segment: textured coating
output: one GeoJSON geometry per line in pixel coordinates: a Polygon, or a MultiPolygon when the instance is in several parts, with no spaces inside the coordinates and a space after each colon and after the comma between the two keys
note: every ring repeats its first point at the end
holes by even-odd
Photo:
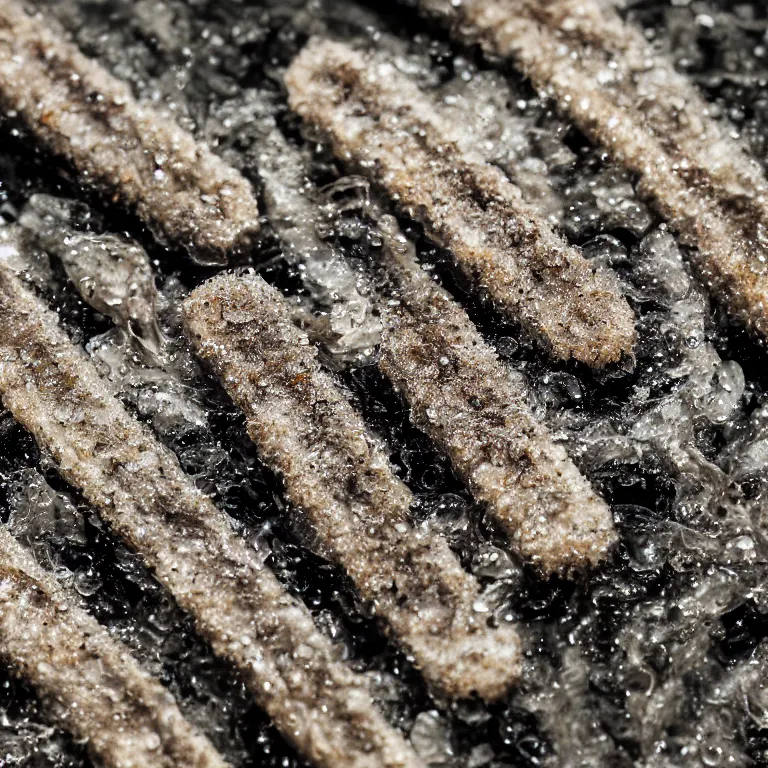
{"type": "Polygon", "coordinates": [[[0,655],[22,676],[34,685],[53,718],[77,738],[87,742],[90,753],[111,768],[224,768],[228,765],[208,741],[185,720],[168,691],[141,669],[125,647],[111,638],[103,627],[74,603],[73,597],[36,563],[31,554],[13,538],[4,526],[0,526],[0,655]]]}
{"type": "Polygon", "coordinates": [[[338,660],[332,644],[316,630],[309,612],[286,592],[260,558],[233,532],[229,521],[182,471],[175,457],[111,395],[83,351],[74,346],[56,322],[56,316],[29,292],[8,267],[0,263],[0,316],[4,330],[0,342],[0,392],[4,406],[33,434],[39,445],[51,454],[64,478],[80,490],[116,533],[138,553],[184,609],[194,617],[198,631],[207,638],[216,653],[231,662],[279,730],[309,761],[324,768],[416,768],[422,764],[397,731],[388,726],[374,705],[364,680],[338,660]]]}
{"type": "Polygon", "coordinates": [[[364,598],[371,601],[394,635],[409,650],[428,682],[451,697],[466,697],[475,693],[488,700],[502,696],[519,675],[520,645],[515,630],[508,625],[489,629],[477,581],[463,570],[443,539],[424,527],[414,528],[409,521],[410,492],[394,475],[388,460],[331,377],[320,368],[316,350],[293,324],[278,293],[257,276],[216,276],[193,292],[185,304],[186,329],[200,356],[215,370],[235,403],[245,412],[248,431],[265,462],[282,477],[286,495],[309,532],[310,542],[323,554],[343,566],[364,598]]]}
{"type": "Polygon", "coordinates": [[[248,182],[156,107],[136,101],[127,86],[58,36],[36,17],[29,17],[15,0],[0,2],[0,110],[20,118],[38,142],[50,152],[63,158],[76,169],[82,181],[138,214],[161,237],[183,245],[198,262],[227,263],[227,252],[246,247],[259,227],[258,205],[248,182]]]}
{"type": "Polygon", "coordinates": [[[508,373],[457,302],[419,267],[405,239],[399,240],[396,222],[384,219],[379,223],[386,245],[381,254],[382,265],[393,287],[391,298],[380,302],[385,327],[379,366],[401,392],[410,406],[412,420],[445,452],[474,495],[504,527],[516,552],[546,573],[564,573],[596,564],[604,559],[617,539],[610,511],[568,457],[563,447],[554,443],[547,429],[535,419],[525,401],[525,393],[508,373]]]}
{"type": "Polygon", "coordinates": [[[462,270],[491,297],[500,310],[515,318],[557,358],[577,360],[597,368],[617,364],[632,354],[635,337],[633,314],[609,275],[594,271],[578,250],[565,244],[522,198],[519,190],[496,168],[460,150],[433,103],[390,63],[382,63],[358,53],[342,44],[314,39],[293,62],[286,75],[290,106],[302,117],[325,133],[338,157],[371,178],[410,215],[422,222],[431,238],[451,251],[462,270]]]}
{"type": "Polygon", "coordinates": [[[753,331],[764,337],[768,332],[768,256],[763,232],[768,224],[768,184],[757,163],[748,158],[742,145],[711,117],[710,108],[692,84],[652,51],[639,33],[621,22],[615,10],[572,0],[465,0],[461,4],[442,0],[420,0],[421,9],[451,25],[460,40],[479,43],[495,58],[510,58],[545,93],[553,97],[560,109],[571,117],[585,133],[638,178],[638,190],[670,223],[685,243],[699,249],[693,257],[700,276],[714,294],[753,331]]]}

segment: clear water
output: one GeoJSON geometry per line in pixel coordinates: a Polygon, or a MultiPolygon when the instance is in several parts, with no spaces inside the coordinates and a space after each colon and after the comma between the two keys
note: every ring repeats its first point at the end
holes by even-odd
{"type": "MultiPolygon", "coordinates": [[[[287,142],[294,174],[306,175],[299,197],[285,196],[281,216],[245,261],[282,289],[374,429],[388,440],[398,472],[418,496],[413,515],[439,523],[466,566],[482,580],[493,612],[519,620],[528,651],[521,689],[496,706],[435,700],[350,591],[342,575],[298,546],[284,523],[279,486],[258,461],[233,406],[196,364],[181,341],[178,306],[188,289],[212,273],[157,245],[133,218],[101,205],[35,152],[18,127],[5,121],[0,153],[0,217],[15,223],[35,192],[88,202],[102,219],[79,222],[89,241],[117,234],[140,242],[158,275],[157,319],[168,346],[162,359],[148,360],[129,335],[80,299],[60,262],[28,251],[30,272],[77,341],[84,344],[122,397],[178,455],[186,471],[233,517],[287,585],[309,605],[322,628],[344,645],[348,661],[369,674],[382,707],[429,764],[467,768],[525,766],[768,766],[768,659],[760,644],[767,633],[768,399],[763,350],[727,320],[689,271],[686,252],[635,194],[632,183],[513,73],[500,74],[401,7],[382,18],[371,4],[285,0],[259,3],[189,0],[40,0],[37,4],[142,97],[161,102],[269,195],[256,168],[277,159],[271,131],[287,142]],[[622,541],[611,562],[585,579],[543,582],[519,563],[426,438],[409,426],[403,406],[373,365],[377,330],[366,303],[368,254],[378,235],[353,200],[359,189],[316,140],[286,110],[279,74],[311,33],[349,39],[382,51],[437,98],[448,119],[464,118],[467,145],[505,170],[563,234],[597,264],[616,271],[638,317],[637,365],[632,373],[600,379],[582,368],[551,365],[530,340],[470,294],[445,255],[423,238],[417,223],[401,222],[425,261],[464,304],[515,375],[525,380],[531,404],[613,508],[622,541]],[[329,254],[323,273],[308,274],[305,250],[329,254]],[[289,228],[297,247],[280,251],[289,228]]],[[[237,765],[298,766],[300,762],[251,703],[242,686],[212,656],[166,593],[57,476],[50,463],[6,414],[0,421],[0,493],[11,529],[80,594],[83,603],[177,694],[183,709],[237,765]]],[[[761,4],[668,1],[623,4],[733,123],[761,159],[768,145],[768,18],[761,4]]],[[[49,724],[31,692],[4,673],[0,680],[0,763],[25,766],[87,765],[82,748],[49,724]]]]}

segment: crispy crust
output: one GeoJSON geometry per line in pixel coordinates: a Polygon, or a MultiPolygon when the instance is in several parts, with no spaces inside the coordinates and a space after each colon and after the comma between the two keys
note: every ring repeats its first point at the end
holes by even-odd
{"type": "Polygon", "coordinates": [[[80,491],[119,535],[139,554],[185,610],[192,614],[199,632],[207,638],[216,653],[232,663],[280,731],[308,760],[323,768],[419,768],[422,764],[398,732],[388,726],[374,705],[364,680],[337,659],[334,647],[316,628],[306,608],[291,597],[245,542],[232,531],[229,521],[182,471],[175,457],[110,394],[90,361],[58,326],[56,316],[31,294],[6,265],[0,263],[0,316],[5,330],[0,338],[0,392],[4,405],[54,459],[63,477],[80,491]]]}
{"type": "Polygon", "coordinates": [[[290,105],[296,112],[325,133],[338,157],[380,185],[409,214],[422,222],[431,238],[449,249],[468,277],[491,297],[499,309],[516,319],[556,357],[576,360],[598,368],[616,364],[631,356],[635,339],[634,316],[611,276],[595,271],[578,250],[561,241],[534,209],[523,201],[519,190],[497,169],[461,152],[431,100],[391,65],[363,55],[342,44],[312,39],[285,74],[290,105]]]}
{"type": "Polygon", "coordinates": [[[0,655],[22,676],[34,685],[54,719],[80,740],[87,741],[90,753],[112,768],[226,768],[227,764],[210,743],[185,720],[170,693],[142,669],[126,648],[112,638],[98,622],[77,606],[71,595],[48,573],[38,566],[31,554],[0,525],[0,655]]]}
{"type": "Polygon", "coordinates": [[[203,262],[226,263],[228,252],[247,247],[259,227],[259,208],[248,181],[155,107],[135,100],[127,86],[62,39],[36,17],[29,17],[15,0],[5,0],[0,6],[0,109],[21,119],[37,141],[51,153],[61,156],[75,168],[82,182],[94,187],[107,198],[134,211],[161,237],[186,246],[194,259],[203,262]]]}
{"type": "Polygon", "coordinates": [[[694,263],[702,280],[750,330],[762,338],[768,334],[768,259],[762,233],[768,222],[768,184],[758,165],[747,157],[743,146],[709,115],[709,107],[695,88],[666,61],[654,55],[639,33],[621,22],[614,10],[600,8],[596,3],[563,0],[466,0],[458,5],[445,0],[420,0],[420,9],[449,23],[458,39],[468,43],[478,42],[495,58],[511,59],[544,92],[552,96],[562,111],[569,115],[589,137],[638,178],[637,191],[668,220],[686,245],[695,246],[694,263]]]}
{"type": "Polygon", "coordinates": [[[316,350],[293,324],[278,293],[257,276],[219,275],[194,291],[184,306],[187,332],[200,357],[212,367],[236,404],[246,415],[248,432],[268,465],[282,477],[286,495],[309,530],[314,548],[344,567],[364,599],[369,600],[400,643],[405,646],[428,681],[440,691],[456,698],[477,694],[486,699],[500,698],[517,679],[520,669],[520,643],[513,627],[488,628],[486,614],[476,608],[481,594],[478,583],[463,570],[442,537],[409,522],[410,491],[394,476],[388,459],[330,376],[319,367],[316,350]]]}
{"type": "Polygon", "coordinates": [[[392,287],[391,292],[380,304],[385,329],[379,366],[404,396],[410,407],[412,420],[443,450],[476,498],[487,506],[491,515],[503,526],[516,553],[546,573],[564,574],[595,565],[605,558],[617,539],[611,512],[574,465],[562,446],[556,445],[546,427],[536,420],[525,401],[525,395],[471,322],[464,309],[419,266],[409,249],[397,242],[398,230],[384,221],[382,228],[386,244],[379,259],[392,287]]]}

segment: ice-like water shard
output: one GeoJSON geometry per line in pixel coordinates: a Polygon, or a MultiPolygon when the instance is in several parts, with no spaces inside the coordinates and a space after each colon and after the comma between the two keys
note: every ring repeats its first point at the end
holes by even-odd
{"type": "Polygon", "coordinates": [[[281,476],[286,493],[315,548],[344,567],[362,596],[369,600],[395,636],[414,657],[424,676],[434,687],[456,698],[477,694],[486,699],[500,698],[517,678],[520,661],[520,644],[513,626],[489,627],[486,614],[476,609],[480,596],[479,585],[459,564],[443,539],[425,527],[414,528],[407,517],[412,494],[393,474],[389,461],[331,377],[320,368],[315,349],[293,323],[278,293],[257,276],[222,275],[197,288],[185,303],[186,329],[201,358],[210,364],[237,405],[245,412],[248,430],[264,461],[281,476]]]}
{"type": "Polygon", "coordinates": [[[314,306],[308,308],[324,311],[326,317],[325,328],[320,328],[317,334],[337,359],[367,359],[380,341],[381,324],[372,313],[372,303],[362,275],[352,267],[336,249],[318,236],[317,231],[321,223],[317,205],[309,199],[303,159],[299,150],[289,144],[278,129],[274,127],[260,144],[258,172],[263,183],[267,214],[280,240],[285,258],[291,263],[300,265],[303,283],[310,292],[314,306]]]}
{"type": "Polygon", "coordinates": [[[33,556],[0,525],[0,655],[14,670],[32,683],[54,719],[77,738],[86,741],[92,755],[111,768],[226,768],[227,764],[206,738],[185,720],[169,692],[142,669],[126,648],[116,641],[88,614],[77,606],[73,596],[35,562],[33,556]]]}
{"type": "Polygon", "coordinates": [[[258,206],[249,183],[240,173],[231,168],[156,107],[136,100],[128,87],[46,26],[37,16],[28,16],[17,0],[5,0],[0,6],[0,107],[6,114],[20,118],[36,140],[48,151],[59,156],[76,169],[83,183],[93,186],[108,199],[126,206],[147,222],[158,235],[186,247],[193,259],[200,262],[226,263],[229,252],[247,247],[259,226],[258,206]]]}
{"type": "Polygon", "coordinates": [[[33,233],[41,246],[60,260],[67,274],[82,297],[96,310],[109,317],[122,328],[154,359],[161,358],[166,342],[158,323],[156,311],[157,295],[152,267],[147,253],[139,244],[118,235],[82,230],[92,216],[87,206],[75,201],[37,193],[31,197],[21,213],[19,223],[33,233]]]}
{"type": "Polygon", "coordinates": [[[618,364],[632,355],[635,337],[634,316],[611,277],[593,269],[578,250],[564,243],[500,170],[463,151],[432,102],[391,63],[364,56],[343,44],[313,39],[293,62],[285,77],[291,107],[309,123],[324,132],[338,157],[380,185],[407,213],[421,221],[432,238],[449,249],[464,272],[493,299],[499,309],[516,319],[557,358],[575,359],[597,368],[618,364]]]}

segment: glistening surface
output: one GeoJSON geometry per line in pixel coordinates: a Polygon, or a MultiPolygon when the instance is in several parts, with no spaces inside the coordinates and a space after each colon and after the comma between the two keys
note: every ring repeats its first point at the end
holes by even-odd
{"type": "MultiPolygon", "coordinates": [[[[279,221],[268,223],[256,248],[241,258],[289,296],[372,426],[385,437],[401,476],[416,495],[415,518],[446,533],[465,566],[483,581],[488,612],[523,626],[528,650],[523,683],[506,701],[492,705],[432,699],[408,664],[386,641],[338,571],[308,554],[284,524],[281,490],[257,460],[237,412],[215,384],[180,355],[172,374],[132,365],[133,348],[79,298],[57,262],[39,281],[69,330],[95,354],[124,398],[179,456],[186,471],[242,524],[242,530],[265,554],[281,580],[305,601],[356,668],[370,672],[378,698],[428,762],[454,766],[766,764],[763,636],[766,632],[765,451],[764,352],[711,301],[686,266],[687,253],[635,193],[632,179],[610,162],[510,69],[494,68],[473,50],[463,50],[404,6],[382,18],[372,5],[341,3],[59,2],[38,4],[72,34],[77,43],[145,98],[168,104],[180,121],[262,188],[258,175],[274,126],[297,149],[318,189],[344,178],[344,170],[286,110],[280,75],[310,34],[358,42],[396,58],[399,68],[440,99],[484,156],[503,169],[587,257],[616,271],[639,319],[635,370],[602,378],[576,366],[554,364],[528,339],[469,292],[445,255],[423,238],[416,222],[400,221],[426,262],[459,299],[526,388],[530,404],[612,506],[621,541],[612,561],[578,580],[543,580],[514,560],[503,538],[427,439],[409,425],[404,407],[373,366],[378,324],[366,312],[364,271],[379,240],[358,198],[360,181],[341,182],[297,212],[299,255],[310,234],[328,246],[330,267],[314,280],[306,280],[300,257],[281,257],[279,221]],[[366,334],[347,335],[348,308],[366,334]]],[[[27,437],[4,417],[3,493],[13,533],[34,543],[40,558],[73,584],[90,610],[127,643],[177,695],[183,709],[235,764],[299,765],[235,680],[226,676],[161,589],[58,478],[27,437]]],[[[764,99],[767,16],[758,3],[638,3],[622,12],[644,25],[762,158],[768,131],[764,99]]],[[[96,232],[126,232],[147,246],[159,275],[161,327],[171,340],[180,338],[179,301],[211,271],[191,266],[185,254],[159,246],[140,226],[75,184],[69,171],[52,165],[13,122],[5,120],[2,154],[3,218],[13,223],[36,191],[87,201],[104,217],[96,232]]],[[[4,752],[21,765],[82,765],[80,751],[59,731],[51,732],[32,695],[16,682],[5,686],[4,752]]]]}

